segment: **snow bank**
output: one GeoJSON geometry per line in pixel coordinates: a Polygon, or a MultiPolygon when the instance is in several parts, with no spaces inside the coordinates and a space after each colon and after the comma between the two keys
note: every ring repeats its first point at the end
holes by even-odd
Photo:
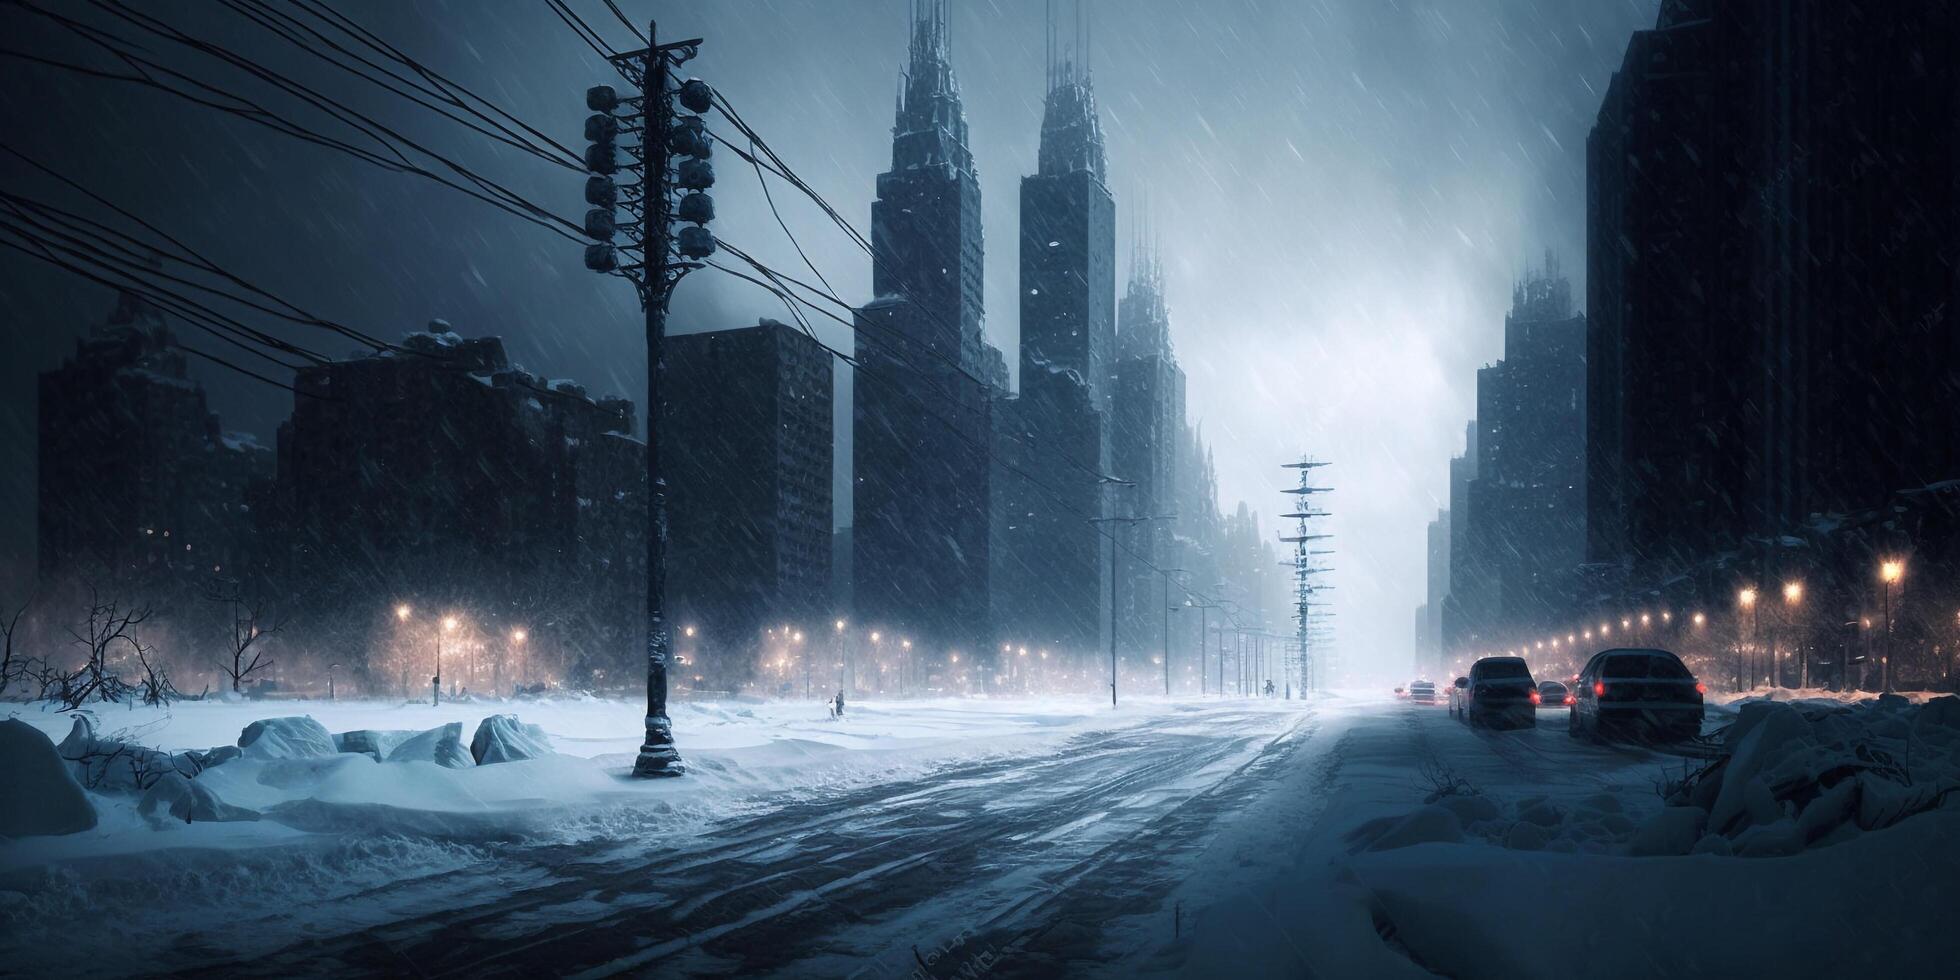
{"type": "Polygon", "coordinates": [[[0,773],[5,773],[5,792],[0,794],[0,837],[13,838],[77,833],[95,828],[97,821],[95,810],[47,735],[18,720],[0,721],[0,773]]]}
{"type": "Polygon", "coordinates": [[[504,714],[485,718],[479,725],[471,742],[470,753],[477,765],[487,765],[541,758],[553,754],[548,737],[541,726],[522,724],[516,715],[504,714]]]}
{"type": "Polygon", "coordinates": [[[325,727],[310,716],[298,716],[258,720],[245,727],[236,741],[247,759],[294,759],[330,756],[339,751],[332,736],[325,727]]]}
{"type": "Polygon", "coordinates": [[[1703,976],[1934,976],[1947,974],[1951,908],[1960,895],[1960,853],[1949,844],[1960,831],[1960,813],[1944,811],[1907,820],[1892,830],[1781,860],[1748,861],[1707,855],[1661,858],[1567,855],[1437,843],[1353,857],[1348,878],[1359,889],[1349,900],[1368,914],[1347,913],[1345,942],[1380,946],[1384,934],[1409,960],[1441,975],[1471,978],[1703,976]]]}

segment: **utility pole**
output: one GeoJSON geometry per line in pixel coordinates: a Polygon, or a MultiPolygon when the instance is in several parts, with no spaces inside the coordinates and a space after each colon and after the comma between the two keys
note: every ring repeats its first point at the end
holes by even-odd
{"type": "MultiPolygon", "coordinates": [[[[1118,589],[1119,545],[1118,534],[1113,530],[1110,535],[1110,679],[1109,684],[1112,708],[1117,706],[1118,589]]],[[[1164,519],[1171,515],[1157,517],[1136,516],[1132,517],[1108,516],[1087,519],[1092,524],[1113,524],[1129,528],[1146,521],[1164,519]]],[[[1122,485],[1135,485],[1120,481],[1104,480],[1122,485]]]]}
{"type": "Polygon", "coordinates": [[[595,243],[586,247],[585,264],[591,271],[624,276],[636,285],[645,315],[648,387],[645,461],[647,502],[646,575],[647,702],[644,737],[632,773],[637,778],[683,775],[686,767],[674,745],[667,709],[668,668],[672,643],[664,612],[668,533],[665,484],[660,462],[665,326],[672,293],[679,281],[715,251],[714,237],[705,226],[713,217],[713,200],[704,192],[713,185],[712,145],[701,116],[713,108],[714,92],[697,78],[674,85],[671,71],[697,55],[702,38],[659,44],[656,23],[649,22],[646,48],[611,56],[610,63],[640,95],[623,99],[609,86],[595,86],[587,91],[586,150],[586,233],[595,243]],[[625,147],[632,161],[620,166],[617,139],[621,132],[640,135],[638,143],[625,147]],[[639,231],[615,221],[618,206],[639,218],[639,231]],[[621,187],[612,176],[622,168],[639,180],[621,187]],[[623,230],[629,241],[617,247],[611,241],[623,230]],[[686,224],[676,235],[672,226],[677,220],[686,224]],[[675,101],[690,114],[676,112],[675,101]]]}
{"type": "Polygon", "coordinates": [[[1167,698],[1171,693],[1170,640],[1170,614],[1172,610],[1169,599],[1170,574],[1183,573],[1184,569],[1160,569],[1163,581],[1163,599],[1164,603],[1162,649],[1162,657],[1164,669],[1164,692],[1167,698]]]}
{"type": "Polygon", "coordinates": [[[1332,488],[1310,486],[1309,481],[1310,471],[1329,464],[1309,456],[1304,456],[1297,462],[1281,464],[1286,468],[1299,470],[1300,484],[1284,491],[1298,499],[1293,511],[1279,516],[1297,521],[1294,535],[1280,535],[1280,541],[1295,546],[1292,560],[1282,563],[1294,572],[1296,639],[1300,652],[1300,687],[1303,697],[1315,689],[1320,680],[1316,671],[1325,665],[1316,664],[1311,647],[1314,598],[1320,590],[1332,588],[1316,582],[1315,577],[1333,569],[1314,566],[1314,556],[1328,552],[1310,550],[1309,542],[1330,538],[1331,534],[1316,532],[1313,521],[1331,516],[1329,511],[1315,509],[1309,500],[1312,495],[1330,492],[1332,488]]]}

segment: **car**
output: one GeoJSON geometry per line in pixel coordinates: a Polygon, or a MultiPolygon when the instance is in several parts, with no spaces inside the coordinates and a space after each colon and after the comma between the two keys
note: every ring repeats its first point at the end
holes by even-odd
{"type": "Polygon", "coordinates": [[[1569,688],[1563,683],[1555,681],[1547,681],[1538,683],[1538,692],[1540,696],[1539,707],[1569,707],[1573,702],[1573,697],[1569,688]]]}
{"type": "Polygon", "coordinates": [[[1405,699],[1409,696],[1406,688],[1399,686],[1393,689],[1394,696],[1398,699],[1405,699]]]}
{"type": "Polygon", "coordinates": [[[1412,703],[1434,705],[1437,700],[1436,688],[1433,682],[1422,680],[1411,682],[1408,698],[1412,703]]]}
{"type": "Polygon", "coordinates": [[[1583,668],[1573,691],[1574,701],[1568,726],[1572,736],[1599,739],[1613,736],[1674,742],[1699,735],[1703,719],[1705,687],[1673,652],[1661,649],[1619,648],[1597,652],[1583,668]]]}
{"type": "Polygon", "coordinates": [[[1524,659],[1516,657],[1486,657],[1474,662],[1468,676],[1457,679],[1452,695],[1452,708],[1456,717],[1474,727],[1482,727],[1500,724],[1512,727],[1528,727],[1536,724],[1535,713],[1540,697],[1524,659]]]}

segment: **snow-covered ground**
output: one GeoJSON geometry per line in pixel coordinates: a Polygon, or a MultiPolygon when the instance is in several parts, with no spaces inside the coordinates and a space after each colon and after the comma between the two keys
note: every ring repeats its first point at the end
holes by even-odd
{"type": "MultiPolygon", "coordinates": [[[[114,706],[91,713],[98,734],[171,751],[235,744],[244,726],[266,717],[308,715],[330,730],[422,730],[461,721],[465,745],[483,717],[507,712],[544,729],[559,757],[452,770],[428,762],[380,763],[356,753],[301,760],[232,760],[197,777],[227,803],[259,809],[266,818],[257,822],[199,823],[155,829],[137,815],[137,794],[90,794],[101,820],[92,832],[0,843],[0,951],[19,963],[61,966],[69,954],[57,946],[14,948],[18,940],[59,929],[75,915],[105,916],[150,936],[201,934],[218,922],[285,923],[288,928],[244,929],[213,942],[241,954],[276,948],[308,934],[367,928],[402,912],[390,901],[456,901],[442,889],[403,888],[403,884],[498,868],[502,853],[550,848],[671,849],[691,847],[734,822],[992,760],[1041,758],[1087,732],[1110,733],[1155,723],[1177,710],[1163,699],[1134,699],[1118,709],[1086,698],[1002,701],[957,699],[857,702],[835,720],[821,703],[770,701],[678,702],[670,709],[690,776],[648,782],[625,779],[639,742],[644,704],[594,699],[416,704],[353,701],[183,702],[166,709],[114,706]]],[[[73,725],[72,714],[15,705],[7,712],[61,742],[73,725]]],[[[110,972],[141,965],[147,952],[133,946],[126,961],[111,953],[88,965],[110,972]]]]}
{"type": "MultiPolygon", "coordinates": [[[[1828,835],[1788,837],[1822,810],[1800,782],[1856,743],[1881,764],[1904,754],[1917,788],[1864,785],[1866,804],[1883,807],[1960,782],[1960,705],[1731,704],[1709,711],[1709,728],[1758,729],[1726,764],[1744,809],[1712,802],[1728,835],[1713,848],[1642,837],[1688,809],[1661,791],[1708,761],[1673,750],[1587,743],[1568,737],[1564,709],[1544,709],[1535,729],[1475,731],[1434,708],[1353,691],[1301,701],[1134,701],[1115,711],[1095,700],[947,700],[853,704],[842,722],[808,703],[687,702],[673,710],[690,777],[644,784],[621,778],[637,746],[640,705],[596,700],[459,705],[188,703],[166,714],[110,709],[98,725],[172,750],[224,744],[261,716],[306,713],[333,729],[422,729],[509,711],[546,730],[560,756],[464,770],[366,759],[232,761],[202,774],[226,801],[264,810],[264,821],[150,828],[127,797],[98,797],[104,823],[87,834],[0,843],[0,962],[23,972],[473,973],[490,971],[817,976],[1025,976],[1449,976],[1892,975],[1936,957],[1949,910],[1960,905],[1960,792],[1943,808],[1861,833],[1843,813],[1828,835]],[[52,937],[88,918],[149,941],[109,945],[80,964],[52,937]],[[1780,794],[1762,804],[1756,780],[1780,794]]],[[[18,713],[59,741],[66,716],[18,713]]]]}

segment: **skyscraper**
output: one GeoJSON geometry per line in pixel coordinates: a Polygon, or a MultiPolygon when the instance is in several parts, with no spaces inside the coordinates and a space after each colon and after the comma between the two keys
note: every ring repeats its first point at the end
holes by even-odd
{"type": "Polygon", "coordinates": [[[1106,463],[1110,377],[1115,337],[1114,202],[1106,186],[1103,138],[1090,76],[1074,57],[1055,58],[1052,47],[1037,173],[1022,179],[1020,246],[1020,397],[1000,404],[998,454],[1005,464],[996,470],[996,616],[1002,640],[1079,654],[1102,648],[1107,626],[1106,563],[1102,557],[1103,529],[1089,520],[1102,514],[1103,486],[1097,479],[1106,463]]]}
{"type": "Polygon", "coordinates": [[[195,598],[212,576],[225,576],[248,558],[251,526],[246,507],[248,482],[271,472],[271,455],[247,436],[222,432],[159,310],[132,294],[123,294],[114,313],[78,344],[74,356],[39,378],[39,565],[45,580],[102,587],[105,597],[131,603],[195,598]]]}
{"type": "Polygon", "coordinates": [[[1157,643],[1164,587],[1157,569],[1178,568],[1177,478],[1185,424],[1185,377],[1172,351],[1162,265],[1153,248],[1140,248],[1133,258],[1130,280],[1119,308],[1118,357],[1115,370],[1110,443],[1113,475],[1131,484],[1115,488],[1114,513],[1142,520],[1111,527],[1128,553],[1118,586],[1119,643],[1135,648],[1155,648],[1157,643]]]}
{"type": "Polygon", "coordinates": [[[1960,427],[1950,409],[1960,390],[1960,334],[1951,323],[1959,306],[1960,204],[1960,8],[1933,0],[1843,0],[1831,3],[1666,0],[1654,28],[1633,35],[1588,142],[1589,557],[1619,571],[1622,590],[1678,579],[1716,555],[1778,545],[1822,516],[1880,506],[1890,494],[1960,474],[1960,427]]]}
{"type": "Polygon", "coordinates": [[[854,400],[854,587],[859,620],[912,638],[927,650],[991,649],[989,520],[993,509],[989,456],[995,403],[1005,382],[1005,360],[984,338],[982,298],[983,253],[979,193],[959,91],[952,71],[946,0],[913,0],[909,65],[903,76],[895,120],[891,170],[877,177],[877,199],[872,206],[873,287],[877,297],[858,311],[854,400]]]}

